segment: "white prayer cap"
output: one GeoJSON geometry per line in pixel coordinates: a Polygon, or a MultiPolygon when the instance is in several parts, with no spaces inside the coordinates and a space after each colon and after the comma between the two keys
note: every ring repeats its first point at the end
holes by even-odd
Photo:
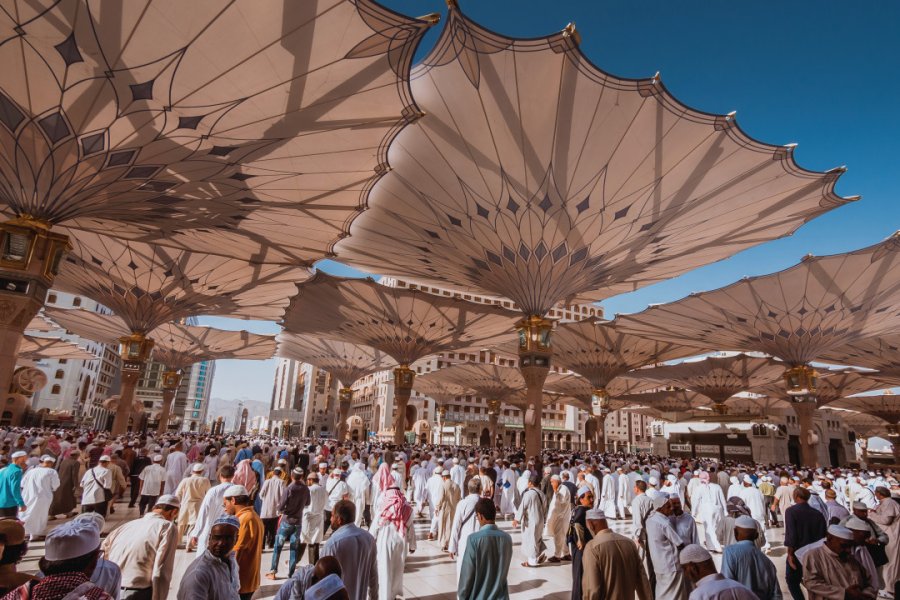
{"type": "MultiPolygon", "coordinates": [[[[166,505],[178,508],[180,508],[180,501],[178,497],[174,495],[170,494],[166,494],[158,497],[154,505],[155,506],[166,505]]],[[[226,496],[228,491],[226,490],[226,496]]]]}
{"type": "Polygon", "coordinates": [[[199,463],[195,463],[192,467],[192,472],[197,473],[201,473],[205,471],[205,468],[203,464],[199,463]]]}
{"type": "Polygon", "coordinates": [[[652,486],[658,486],[659,484],[659,479],[656,477],[651,476],[648,480],[648,484],[652,486]]]}
{"type": "Polygon", "coordinates": [[[864,531],[869,532],[870,528],[868,524],[864,521],[854,516],[849,517],[844,525],[847,528],[854,531],[864,531]]]}
{"type": "Polygon", "coordinates": [[[12,460],[13,459],[17,459],[18,458],[27,456],[27,452],[20,450],[15,452],[11,455],[12,460]]]}
{"type": "Polygon", "coordinates": [[[587,511],[586,512],[586,520],[606,520],[607,518],[603,510],[597,509],[592,509],[587,511]]]}
{"type": "Polygon", "coordinates": [[[233,484],[225,491],[223,497],[228,498],[242,496],[249,496],[249,492],[247,490],[243,485],[233,484]]]}
{"type": "Polygon", "coordinates": [[[664,494],[655,494],[652,500],[654,509],[658,509],[664,506],[668,501],[668,496],[664,494]]]}
{"type": "Polygon", "coordinates": [[[439,475],[442,474],[443,470],[443,468],[439,466],[434,468],[434,473],[439,475]]]}
{"type": "Polygon", "coordinates": [[[674,483],[677,482],[677,477],[674,475],[673,475],[669,474],[671,475],[667,475],[667,481],[674,483]]]}
{"type": "Polygon", "coordinates": [[[321,468],[326,468],[328,467],[327,463],[323,462],[321,462],[318,464],[318,468],[323,469],[321,468]]]}
{"type": "Polygon", "coordinates": [[[154,455],[152,460],[154,461],[152,462],[161,462],[163,457],[160,455],[154,455]]]}
{"type": "Polygon", "coordinates": [[[854,501],[852,507],[853,510],[868,510],[869,507],[863,502],[858,501],[854,501]]]}
{"type": "Polygon", "coordinates": [[[40,461],[42,462],[46,462],[48,461],[56,463],[56,458],[51,455],[47,454],[46,454],[41,457],[40,461]]]}
{"type": "Polygon", "coordinates": [[[689,544],[682,549],[679,555],[679,563],[683,565],[694,563],[703,563],[712,559],[711,554],[704,548],[698,544],[689,544]]]}
{"type": "Polygon", "coordinates": [[[579,488],[578,489],[576,493],[576,497],[579,498],[586,494],[591,492],[592,491],[590,487],[585,485],[579,488]]]}
{"type": "Polygon", "coordinates": [[[737,484],[738,482],[738,478],[735,476],[731,476],[730,478],[730,482],[733,484],[737,484]]]}
{"type": "Polygon", "coordinates": [[[837,538],[852,541],[853,539],[853,532],[846,527],[836,524],[829,526],[827,530],[828,534],[837,538]]]}
{"type": "Polygon", "coordinates": [[[459,462],[459,458],[454,457],[452,460],[452,462],[454,465],[458,465],[460,461],[459,462]]]}
{"type": "Polygon", "coordinates": [[[322,579],[312,586],[307,589],[304,595],[304,600],[325,600],[331,597],[341,590],[345,589],[344,583],[340,577],[332,573],[322,579]]]}
{"type": "Polygon", "coordinates": [[[98,549],[100,545],[100,536],[99,531],[94,524],[82,521],[73,521],[65,523],[55,528],[47,535],[45,543],[45,558],[50,561],[68,560],[80,557],[98,549]]]}
{"type": "Polygon", "coordinates": [[[337,468],[336,468],[331,471],[331,475],[341,475],[342,473],[341,469],[337,468]]]}
{"type": "Polygon", "coordinates": [[[419,462],[421,467],[425,467],[427,465],[427,461],[423,460],[419,462]]]}
{"type": "Polygon", "coordinates": [[[752,479],[750,476],[750,475],[745,474],[743,477],[743,482],[748,483],[752,483],[752,479]]]}
{"type": "Polygon", "coordinates": [[[99,461],[102,462],[109,462],[111,459],[109,455],[102,455],[99,457],[99,461]]]}
{"type": "Polygon", "coordinates": [[[441,471],[441,475],[445,477],[449,477],[450,475],[450,471],[446,469],[444,469],[441,471]]]}
{"type": "Polygon", "coordinates": [[[741,515],[735,519],[734,526],[738,528],[744,529],[757,530],[757,523],[752,517],[745,515],[741,515]]]}

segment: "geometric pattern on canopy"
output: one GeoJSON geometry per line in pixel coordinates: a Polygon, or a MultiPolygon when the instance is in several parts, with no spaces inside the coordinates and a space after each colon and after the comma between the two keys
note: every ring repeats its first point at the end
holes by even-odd
{"type": "Polygon", "coordinates": [[[297,286],[298,294],[291,299],[283,320],[284,329],[290,333],[310,334],[331,339],[337,339],[378,349],[402,365],[409,365],[421,358],[439,352],[469,348],[485,348],[513,335],[513,329],[518,318],[517,314],[493,305],[479,304],[456,298],[433,295],[422,291],[382,285],[370,279],[350,279],[331,276],[318,270],[311,279],[297,286]]]}
{"type": "MultiPolygon", "coordinates": [[[[273,336],[255,334],[244,331],[230,331],[204,327],[184,325],[177,323],[166,323],[145,334],[154,341],[152,359],[172,370],[182,370],[197,362],[224,359],[264,360],[273,357],[277,345],[273,336]]],[[[129,335],[133,332],[118,315],[108,315],[80,309],[63,309],[46,307],[45,315],[76,335],[102,343],[117,344],[120,338],[129,335]]]]}
{"type": "Polygon", "coordinates": [[[428,378],[426,374],[415,378],[413,386],[415,391],[428,397],[436,401],[437,405],[443,405],[452,402],[458,398],[467,395],[467,390],[464,386],[443,381],[440,381],[428,378]]]}
{"type": "Polygon", "coordinates": [[[506,401],[507,398],[524,390],[526,386],[525,380],[518,368],[481,363],[459,363],[418,376],[417,380],[431,381],[438,384],[446,383],[463,387],[468,393],[491,400],[506,401]]]}
{"type": "Polygon", "coordinates": [[[673,389],[642,393],[621,395],[618,399],[627,402],[630,406],[639,405],[653,409],[661,413],[678,412],[685,412],[709,405],[710,401],[707,397],[699,393],[682,389],[673,389]]]}
{"type": "MultiPolygon", "coordinates": [[[[555,363],[586,378],[597,388],[607,387],[617,377],[627,372],[647,365],[660,363],[697,354],[696,348],[653,340],[623,333],[617,329],[615,322],[604,322],[593,318],[577,322],[560,324],[553,333],[552,343],[555,363]]],[[[644,371],[639,371],[641,377],[644,371]]]]}
{"type": "MultiPolygon", "coordinates": [[[[729,417],[738,416],[755,416],[768,417],[773,415],[773,410],[790,408],[791,404],[786,400],[770,396],[749,396],[741,395],[729,398],[725,403],[727,407],[727,414],[729,417]]],[[[727,420],[726,416],[723,420],[727,420]]]]}
{"type": "Polygon", "coordinates": [[[282,332],[277,337],[278,347],[277,356],[311,364],[326,371],[339,380],[343,387],[350,387],[359,379],[369,374],[396,367],[396,362],[384,353],[372,347],[336,340],[316,337],[311,335],[282,332]]]}
{"type": "Polygon", "coordinates": [[[100,235],[82,233],[75,241],[73,251],[67,255],[54,284],[57,289],[86,296],[109,308],[126,322],[131,331],[146,333],[165,323],[196,315],[219,315],[246,319],[276,320],[281,317],[290,297],[296,290],[296,282],[306,280],[310,275],[309,269],[302,267],[248,263],[242,260],[193,252],[138,242],[130,242],[100,235]]]}
{"type": "Polygon", "coordinates": [[[719,289],[695,294],[668,304],[653,306],[638,314],[617,316],[622,330],[656,339],[720,350],[757,351],[777,357],[792,366],[802,365],[819,359],[829,352],[861,339],[896,331],[900,326],[900,235],[895,234],[882,242],[853,252],[821,257],[808,257],[796,265],[775,274],[748,278],[719,289]]]}
{"type": "Polygon", "coordinates": [[[720,357],[709,357],[699,360],[682,362],[677,364],[639,370],[630,376],[656,382],[661,385],[671,385],[687,388],[706,396],[715,402],[723,402],[738,393],[780,380],[785,370],[785,365],[766,357],[757,357],[741,354],[732,356],[720,357]]]}
{"type": "Polygon", "coordinates": [[[30,321],[26,327],[26,331],[31,332],[49,332],[59,328],[57,326],[45,318],[39,313],[30,321]]]}
{"type": "Polygon", "coordinates": [[[900,380],[900,336],[896,335],[886,336],[859,340],[825,354],[821,358],[822,362],[875,369],[879,371],[879,375],[900,380]]]}
{"type": "Polygon", "coordinates": [[[878,436],[881,437],[886,437],[889,433],[888,429],[889,423],[879,417],[861,412],[841,409],[833,411],[830,407],[822,410],[823,418],[833,418],[840,421],[860,437],[866,438],[878,436]]]}
{"type": "Polygon", "coordinates": [[[790,147],[763,144],[742,132],[733,116],[713,115],[688,108],[671,96],[658,78],[639,80],[618,78],[598,69],[582,52],[569,30],[538,39],[513,39],[482,28],[451,7],[439,40],[412,74],[411,92],[425,116],[402,130],[389,149],[391,169],[368,194],[368,209],[351,224],[351,236],[335,245],[338,258],[371,272],[419,279],[510,298],[524,314],[544,315],[556,303],[598,300],[654,283],[730,256],[749,247],[790,234],[807,221],[850,200],[833,193],[840,170],[817,174],[797,166],[790,147]]]}
{"type": "MultiPolygon", "coordinates": [[[[594,386],[586,378],[572,374],[546,383],[544,387],[547,392],[561,394],[560,401],[588,411],[592,411],[592,405],[594,386]]],[[[617,399],[621,395],[640,393],[659,386],[625,378],[616,378],[606,390],[611,395],[605,408],[611,411],[619,410],[630,404],[617,399]]]]}
{"type": "Polygon", "coordinates": [[[42,359],[60,359],[89,361],[97,358],[94,354],[84,349],[73,342],[58,338],[51,338],[25,335],[21,343],[18,353],[19,359],[34,361],[42,359]]]}
{"type": "Polygon", "coordinates": [[[10,217],[26,215],[64,226],[61,231],[77,238],[80,231],[114,232],[117,236],[258,261],[309,264],[325,255],[363,205],[365,192],[386,168],[386,148],[400,127],[418,115],[410,96],[408,78],[413,52],[430,23],[401,16],[369,0],[307,0],[264,5],[255,0],[208,2],[157,0],[150,2],[89,2],[85,0],[40,0],[14,3],[0,14],[0,214],[10,217]]]}
{"type": "MultiPolygon", "coordinates": [[[[815,394],[817,406],[822,407],[842,398],[858,394],[892,387],[891,383],[880,379],[878,373],[868,373],[850,369],[819,370],[815,394]]],[[[766,385],[762,385],[750,390],[755,393],[768,395],[777,398],[786,399],[787,395],[785,386],[783,382],[775,381],[766,385]]]]}
{"type": "Polygon", "coordinates": [[[844,398],[833,403],[833,407],[847,409],[856,411],[882,419],[890,424],[895,426],[900,424],[900,400],[896,395],[890,394],[878,394],[876,395],[858,396],[850,398],[844,398]]]}

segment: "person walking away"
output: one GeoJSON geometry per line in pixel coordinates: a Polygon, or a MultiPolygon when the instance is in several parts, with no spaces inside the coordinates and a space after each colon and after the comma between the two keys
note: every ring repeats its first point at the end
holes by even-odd
{"type": "Polygon", "coordinates": [[[60,515],[73,516],[77,507],[76,494],[81,478],[80,450],[75,449],[70,452],[68,456],[62,459],[57,469],[60,484],[53,496],[53,500],[49,509],[49,516],[54,517],[60,515]]]}
{"type": "Polygon", "coordinates": [[[174,494],[176,489],[188,470],[189,462],[186,455],[182,450],[182,443],[179,441],[173,445],[172,449],[166,457],[165,465],[166,473],[164,492],[166,494],[174,494]]]}
{"type": "Polygon", "coordinates": [[[350,500],[341,500],[334,505],[331,517],[331,526],[335,531],[324,545],[322,556],[334,556],[342,565],[352,565],[352,569],[345,569],[342,576],[350,600],[376,600],[379,587],[376,543],[375,538],[368,532],[355,525],[355,506],[350,500]]]}
{"type": "Polygon", "coordinates": [[[581,586],[583,600],[633,600],[636,595],[639,600],[652,600],[652,591],[636,545],[629,538],[613,532],[608,528],[607,517],[602,510],[592,509],[586,512],[586,522],[594,538],[584,547],[582,565],[583,577],[581,586]]]}
{"type": "Polygon", "coordinates": [[[700,483],[691,496],[692,510],[692,515],[698,523],[703,525],[705,546],[712,552],[722,552],[722,547],[717,534],[726,513],[726,501],[721,486],[710,482],[710,476],[708,472],[702,470],[698,476],[700,483]]]}
{"type": "Polygon", "coordinates": [[[553,554],[548,560],[552,563],[560,563],[569,552],[566,543],[566,536],[572,511],[572,503],[568,488],[563,485],[559,475],[552,475],[550,479],[551,492],[546,523],[546,535],[553,540],[553,554]]]}
{"type": "Polygon", "coordinates": [[[371,495],[372,486],[368,477],[365,472],[365,465],[360,461],[354,464],[348,477],[346,482],[350,492],[350,499],[356,506],[357,519],[356,526],[362,526],[365,519],[365,515],[366,507],[371,504],[371,495]]]}
{"type": "Polygon", "coordinates": [[[590,486],[585,485],[577,490],[577,499],[578,505],[574,508],[570,521],[567,537],[572,563],[572,600],[581,600],[583,595],[582,590],[583,568],[583,552],[588,542],[593,538],[586,521],[587,510],[593,510],[594,502],[594,492],[590,486]]]}
{"type": "MultiPolygon", "coordinates": [[[[675,530],[670,518],[672,514],[672,506],[667,498],[660,495],[653,499],[655,510],[646,521],[646,529],[651,561],[654,569],[656,582],[655,595],[655,600],[686,600],[688,587],[684,572],[679,561],[679,552],[684,547],[684,543],[675,530]]],[[[713,489],[721,493],[721,488],[717,485],[712,485],[713,489]]],[[[703,488],[697,487],[698,491],[703,488]]]]}
{"type": "Polygon", "coordinates": [[[761,551],[756,542],[759,535],[758,522],[750,516],[742,515],[736,519],[734,530],[735,543],[725,547],[722,559],[721,572],[724,577],[738,582],[753,591],[760,600],[782,600],[782,595],[774,563],[761,551]]]}
{"type": "Polygon", "coordinates": [[[416,547],[416,539],[413,523],[413,509],[409,504],[400,489],[387,471],[380,471],[385,479],[377,482],[381,490],[379,505],[373,517],[373,523],[370,531],[376,542],[377,572],[379,581],[378,600],[393,600],[398,596],[403,595],[402,579],[408,552],[414,554],[416,547]]]}
{"type": "Polygon", "coordinates": [[[738,582],[727,578],[717,572],[711,554],[704,548],[698,544],[689,544],[679,553],[679,561],[684,571],[687,580],[692,583],[695,587],[689,596],[689,600],[757,600],[757,596],[750,589],[738,582]]]}
{"type": "Polygon", "coordinates": [[[787,549],[786,581],[793,600],[805,600],[800,586],[803,576],[803,567],[795,555],[796,550],[825,537],[827,527],[822,513],[806,504],[810,494],[807,489],[798,486],[793,489],[793,504],[784,512],[785,533],[784,544],[787,549]]]}
{"type": "Polygon", "coordinates": [[[634,498],[631,505],[631,510],[634,539],[638,546],[645,566],[652,591],[655,590],[655,574],[649,552],[646,531],[646,522],[653,510],[653,502],[646,493],[647,483],[641,479],[634,482],[634,498]]]}
{"type": "Polygon", "coordinates": [[[442,471],[443,483],[442,493],[436,503],[436,509],[439,520],[438,527],[438,538],[442,551],[448,551],[453,519],[456,507],[461,499],[461,490],[451,478],[449,470],[445,469],[442,471]]]}
{"type": "Polygon", "coordinates": [[[262,552],[263,524],[253,508],[253,503],[247,490],[242,485],[233,485],[225,491],[223,498],[226,512],[230,515],[236,517],[240,523],[237,540],[234,545],[235,559],[238,566],[239,582],[239,594],[241,600],[249,600],[260,586],[260,568],[262,552]]]}
{"type": "MultiPolygon", "coordinates": [[[[101,556],[96,560],[98,561],[90,578],[90,581],[118,600],[121,595],[121,585],[122,575],[120,567],[111,561],[101,556]]],[[[92,512],[78,514],[73,518],[73,522],[84,522],[94,527],[102,538],[106,521],[104,517],[98,513],[92,512]]]]}
{"type": "MultiPolygon", "coordinates": [[[[430,526],[427,539],[432,540],[436,539],[438,531],[438,523],[439,519],[436,512],[436,505],[443,491],[443,486],[442,467],[433,467],[431,476],[426,480],[426,496],[428,505],[430,526]]],[[[376,475],[376,482],[380,481],[377,473],[376,475]]],[[[372,507],[377,511],[379,507],[372,507]]]]}
{"type": "MultiPolygon", "coordinates": [[[[878,584],[853,555],[854,535],[849,529],[840,525],[832,525],[828,527],[824,544],[811,548],[802,554],[802,582],[808,593],[809,600],[830,600],[835,598],[847,600],[871,600],[876,597],[878,584]]],[[[818,513],[813,507],[806,507],[811,511],[818,513]]],[[[797,508],[796,504],[790,510],[797,508]]]]}
{"type": "Polygon", "coordinates": [[[474,508],[479,527],[477,531],[468,537],[458,583],[457,596],[460,600],[482,600],[491,599],[504,600],[509,598],[508,581],[508,573],[512,557],[512,540],[510,535],[498,529],[495,523],[497,509],[493,501],[487,498],[479,498],[474,508]]]}
{"type": "Polygon", "coordinates": [[[130,486],[130,498],[128,508],[134,508],[139,500],[141,488],[141,480],[140,476],[144,469],[152,463],[152,459],[148,455],[148,451],[146,447],[142,447],[138,455],[134,457],[131,468],[129,472],[130,486]]]}
{"type": "Polygon", "coordinates": [[[224,463],[219,469],[218,476],[219,484],[209,489],[201,503],[194,526],[189,533],[188,552],[195,550],[201,555],[206,548],[207,540],[213,524],[217,519],[225,514],[224,503],[224,493],[232,484],[231,482],[236,469],[230,464],[224,463]]]}
{"type": "Polygon", "coordinates": [[[326,481],[324,485],[327,495],[327,499],[324,511],[325,532],[327,532],[331,522],[331,512],[338,501],[344,500],[348,500],[350,496],[350,490],[347,484],[342,479],[342,471],[339,469],[333,469],[330,478],[326,481]]]}
{"type": "Polygon", "coordinates": [[[127,485],[126,472],[127,466],[121,457],[121,453],[117,453],[118,455],[116,458],[110,457],[105,466],[109,469],[112,479],[112,497],[109,502],[108,506],[110,515],[116,512],[114,505],[124,494],[127,485]]]}
{"type": "Polygon", "coordinates": [[[82,494],[82,512],[96,512],[106,517],[108,504],[112,496],[112,475],[107,466],[110,460],[108,455],[103,455],[99,458],[97,466],[87,470],[81,480],[82,494]]]}
{"type": "Polygon", "coordinates": [[[167,600],[172,578],[179,532],[173,521],[179,514],[180,499],[173,495],[161,495],[150,512],[140,519],[127,522],[113,530],[102,544],[106,558],[120,567],[122,574],[121,586],[122,590],[121,600],[167,600]]]}
{"type": "Polygon", "coordinates": [[[25,556],[28,550],[28,544],[24,527],[21,522],[13,518],[1,518],[0,523],[0,538],[4,542],[0,554],[0,595],[5,595],[10,591],[32,580],[37,581],[36,577],[30,574],[17,571],[17,565],[25,556]]]}
{"type": "MultiPolygon", "coordinates": [[[[216,519],[210,526],[208,538],[203,541],[204,549],[187,568],[182,578],[177,594],[177,600],[240,600],[237,583],[238,571],[232,551],[237,541],[240,523],[234,516],[224,515],[216,519]]],[[[232,467],[226,464],[220,467],[220,472],[226,467],[232,467]]]]}
{"type": "Polygon", "coordinates": [[[174,495],[178,498],[180,505],[178,524],[178,545],[180,545],[185,536],[196,523],[199,510],[206,493],[210,489],[209,481],[205,474],[205,467],[199,463],[195,463],[192,467],[190,476],[182,480],[179,484],[174,495]]]}
{"type": "Polygon", "coordinates": [[[282,467],[276,466],[260,488],[261,510],[260,515],[264,528],[264,548],[274,548],[278,527],[279,513],[278,508],[286,496],[288,485],[282,477],[282,467]]]}
{"type": "Polygon", "coordinates": [[[763,475],[758,484],[758,488],[764,499],[765,510],[767,527],[779,527],[777,516],[772,508],[776,487],[771,483],[771,479],[768,475],[763,475]]]}
{"type": "Polygon", "coordinates": [[[849,511],[837,501],[837,492],[833,489],[829,489],[825,491],[825,503],[828,510],[828,525],[837,524],[846,518],[850,516],[849,511]]]}
{"type": "Polygon", "coordinates": [[[310,564],[318,563],[320,546],[324,536],[324,507],[327,501],[327,494],[324,488],[319,483],[319,475],[311,472],[307,477],[307,485],[309,492],[309,503],[303,510],[299,535],[299,543],[297,551],[297,558],[298,562],[308,545],[308,559],[310,564]]]}
{"type": "Polygon", "coordinates": [[[21,495],[21,483],[28,456],[26,452],[19,450],[12,453],[10,464],[0,469],[0,516],[11,517],[17,517],[19,512],[24,512],[26,508],[21,495]]]}
{"type": "Polygon", "coordinates": [[[457,579],[461,575],[462,559],[465,553],[468,538],[477,531],[479,526],[475,511],[475,507],[481,495],[481,480],[477,477],[473,477],[466,483],[468,495],[458,503],[454,515],[448,547],[448,553],[451,559],[456,560],[457,579]]]}
{"type": "Polygon", "coordinates": [[[522,499],[512,523],[513,527],[522,526],[522,549],[525,559],[521,566],[534,567],[543,563],[546,559],[545,551],[546,546],[542,538],[544,527],[544,506],[545,502],[544,495],[537,489],[541,481],[541,476],[536,474],[529,479],[527,488],[522,495],[522,499]]]}
{"type": "Polygon", "coordinates": [[[296,469],[292,472],[292,484],[286,488],[282,499],[276,509],[282,514],[275,539],[270,571],[265,575],[267,579],[274,580],[277,576],[278,563],[284,543],[288,540],[289,548],[289,559],[288,578],[292,576],[302,552],[299,547],[303,525],[302,521],[304,512],[310,503],[310,490],[303,482],[303,472],[296,469]]]}
{"type": "Polygon", "coordinates": [[[878,525],[888,536],[888,541],[884,549],[888,562],[883,568],[881,575],[885,594],[893,594],[896,586],[900,583],[900,504],[892,500],[890,490],[882,486],[875,488],[875,496],[879,503],[875,510],[868,512],[869,520],[878,525]]]}
{"type": "Polygon", "coordinates": [[[21,519],[24,524],[26,533],[30,540],[34,540],[42,535],[47,525],[49,516],[49,510],[53,500],[53,495],[60,485],[59,476],[54,467],[56,460],[52,455],[44,455],[39,466],[33,468],[24,474],[21,484],[22,488],[22,497],[26,507],[25,511],[21,513],[21,519]]]}
{"type": "Polygon", "coordinates": [[[100,556],[100,538],[96,528],[89,523],[73,521],[63,524],[53,529],[47,536],[45,542],[44,557],[39,560],[38,565],[44,576],[39,582],[29,582],[7,593],[1,600],[19,600],[26,598],[37,600],[53,600],[73,598],[92,600],[112,600],[112,596],[89,580],[100,556]]]}
{"type": "Polygon", "coordinates": [[[140,486],[139,493],[139,515],[143,516],[148,507],[154,506],[158,497],[163,494],[166,477],[166,471],[161,465],[162,455],[155,455],[152,459],[152,463],[143,469],[139,477],[140,486]]]}

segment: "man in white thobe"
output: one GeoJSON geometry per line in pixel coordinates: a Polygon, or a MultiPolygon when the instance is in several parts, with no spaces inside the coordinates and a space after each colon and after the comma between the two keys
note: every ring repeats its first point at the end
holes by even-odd
{"type": "Polygon", "coordinates": [[[309,564],[315,564],[319,559],[319,546],[323,539],[325,530],[324,513],[328,497],[326,490],[319,483],[319,476],[315,473],[310,473],[307,478],[310,497],[310,503],[303,509],[297,556],[298,563],[305,548],[309,545],[309,564]]]}
{"type": "Polygon", "coordinates": [[[461,465],[458,458],[453,458],[452,462],[453,466],[450,470],[451,476],[451,480],[459,486],[460,490],[464,489],[466,471],[464,466],[461,465]]]}
{"type": "Polygon", "coordinates": [[[429,510],[430,527],[427,540],[432,540],[436,538],[439,522],[439,517],[435,510],[438,498],[441,496],[443,488],[443,479],[441,474],[443,470],[441,467],[434,467],[432,476],[427,480],[426,487],[427,499],[429,510]]]}
{"type": "Polygon", "coordinates": [[[710,483],[710,474],[704,471],[699,474],[700,484],[695,490],[691,498],[693,516],[697,522],[703,524],[704,534],[704,539],[707,549],[714,552],[722,553],[722,547],[717,536],[717,532],[726,512],[726,502],[721,487],[714,483],[710,483]]]}
{"type": "Polygon", "coordinates": [[[500,495],[500,506],[499,515],[504,516],[514,514],[516,507],[516,497],[517,493],[516,482],[516,476],[509,462],[505,461],[503,462],[504,469],[498,482],[501,490],[500,495]]]}
{"type": "Polygon", "coordinates": [[[456,560],[456,570],[458,579],[461,571],[462,561],[465,554],[467,541],[469,536],[479,530],[480,525],[475,513],[475,506],[481,496],[481,478],[474,477],[468,481],[467,496],[457,504],[452,524],[448,550],[451,558],[456,560]]]}
{"type": "Polygon", "coordinates": [[[593,472],[592,468],[589,468],[584,471],[584,481],[592,490],[595,499],[593,508],[596,508],[600,507],[601,491],[601,484],[600,480],[593,472]]]}
{"type": "Polygon", "coordinates": [[[522,530],[522,536],[521,547],[525,560],[521,565],[533,567],[540,564],[546,560],[545,552],[546,548],[542,538],[544,527],[544,512],[545,498],[539,488],[541,481],[541,477],[538,473],[529,478],[527,490],[521,496],[521,501],[512,524],[514,528],[521,524],[522,530]]]}
{"type": "MultiPolygon", "coordinates": [[[[759,489],[753,484],[752,479],[749,475],[743,475],[742,486],[738,496],[744,501],[746,507],[750,510],[751,516],[759,525],[759,529],[762,533],[764,540],[763,551],[768,550],[769,544],[765,537],[766,525],[766,512],[765,499],[759,489]]],[[[826,515],[826,523],[828,522],[827,513],[826,515]]]]}
{"type": "Polygon", "coordinates": [[[686,600],[688,595],[684,573],[679,562],[679,549],[684,546],[684,542],[676,532],[670,519],[672,508],[667,498],[658,495],[653,501],[656,511],[650,514],[645,524],[647,539],[647,543],[655,576],[655,600],[686,600]]]}
{"type": "Polygon", "coordinates": [[[199,508],[194,525],[189,534],[188,549],[195,546],[199,556],[207,549],[207,542],[210,530],[217,519],[226,513],[223,505],[224,493],[231,486],[234,473],[234,467],[230,465],[223,465],[219,470],[218,478],[219,484],[210,488],[206,493],[199,508]]]}
{"type": "Polygon", "coordinates": [[[602,489],[600,499],[597,508],[603,511],[608,519],[616,519],[616,497],[618,492],[615,480],[611,474],[609,469],[604,469],[604,474],[602,482],[602,489]]]}
{"type": "Polygon", "coordinates": [[[548,562],[554,563],[560,562],[562,558],[568,554],[568,549],[566,545],[566,537],[573,507],[571,496],[569,489],[561,483],[560,475],[552,475],[550,480],[552,493],[549,504],[546,528],[546,535],[553,540],[553,553],[548,562]]]}
{"type": "Polygon", "coordinates": [[[44,455],[39,465],[27,471],[21,479],[21,493],[26,509],[21,515],[26,535],[31,539],[41,536],[48,522],[50,505],[52,504],[54,492],[60,487],[60,481],[57,472],[54,468],[55,458],[49,455],[44,455]]]}
{"type": "Polygon", "coordinates": [[[366,506],[371,503],[371,492],[372,486],[370,481],[365,472],[365,465],[360,460],[350,467],[350,474],[345,482],[350,490],[350,499],[356,507],[356,526],[362,526],[364,521],[364,514],[366,506]]]}
{"type": "Polygon", "coordinates": [[[166,462],[166,478],[164,494],[170,495],[174,494],[177,489],[180,482],[184,478],[189,465],[188,459],[186,455],[182,450],[182,444],[178,441],[167,455],[166,462]]]}
{"type": "Polygon", "coordinates": [[[428,503],[428,498],[427,485],[430,475],[434,472],[434,468],[428,469],[428,461],[422,460],[419,465],[415,465],[411,470],[411,477],[413,485],[413,497],[416,507],[417,516],[422,518],[425,505],[428,503]]]}
{"type": "Polygon", "coordinates": [[[617,504],[617,511],[620,518],[624,519],[628,516],[627,511],[630,506],[633,499],[633,480],[627,476],[622,468],[617,468],[617,492],[616,496],[617,504]]]}

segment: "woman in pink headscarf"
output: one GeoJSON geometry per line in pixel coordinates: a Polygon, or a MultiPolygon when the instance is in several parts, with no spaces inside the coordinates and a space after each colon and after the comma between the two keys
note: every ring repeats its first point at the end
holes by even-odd
{"type": "Polygon", "coordinates": [[[376,539],[377,554],[377,567],[379,583],[378,600],[390,600],[403,595],[402,580],[407,554],[416,551],[416,541],[413,523],[413,509],[404,496],[386,464],[382,464],[376,473],[375,484],[380,493],[378,502],[375,506],[375,516],[370,531],[376,539]]]}
{"type": "Polygon", "coordinates": [[[244,459],[238,463],[235,469],[235,474],[232,480],[232,484],[239,485],[243,485],[247,490],[249,495],[252,497],[258,485],[258,477],[252,466],[251,459],[244,459]]]}

